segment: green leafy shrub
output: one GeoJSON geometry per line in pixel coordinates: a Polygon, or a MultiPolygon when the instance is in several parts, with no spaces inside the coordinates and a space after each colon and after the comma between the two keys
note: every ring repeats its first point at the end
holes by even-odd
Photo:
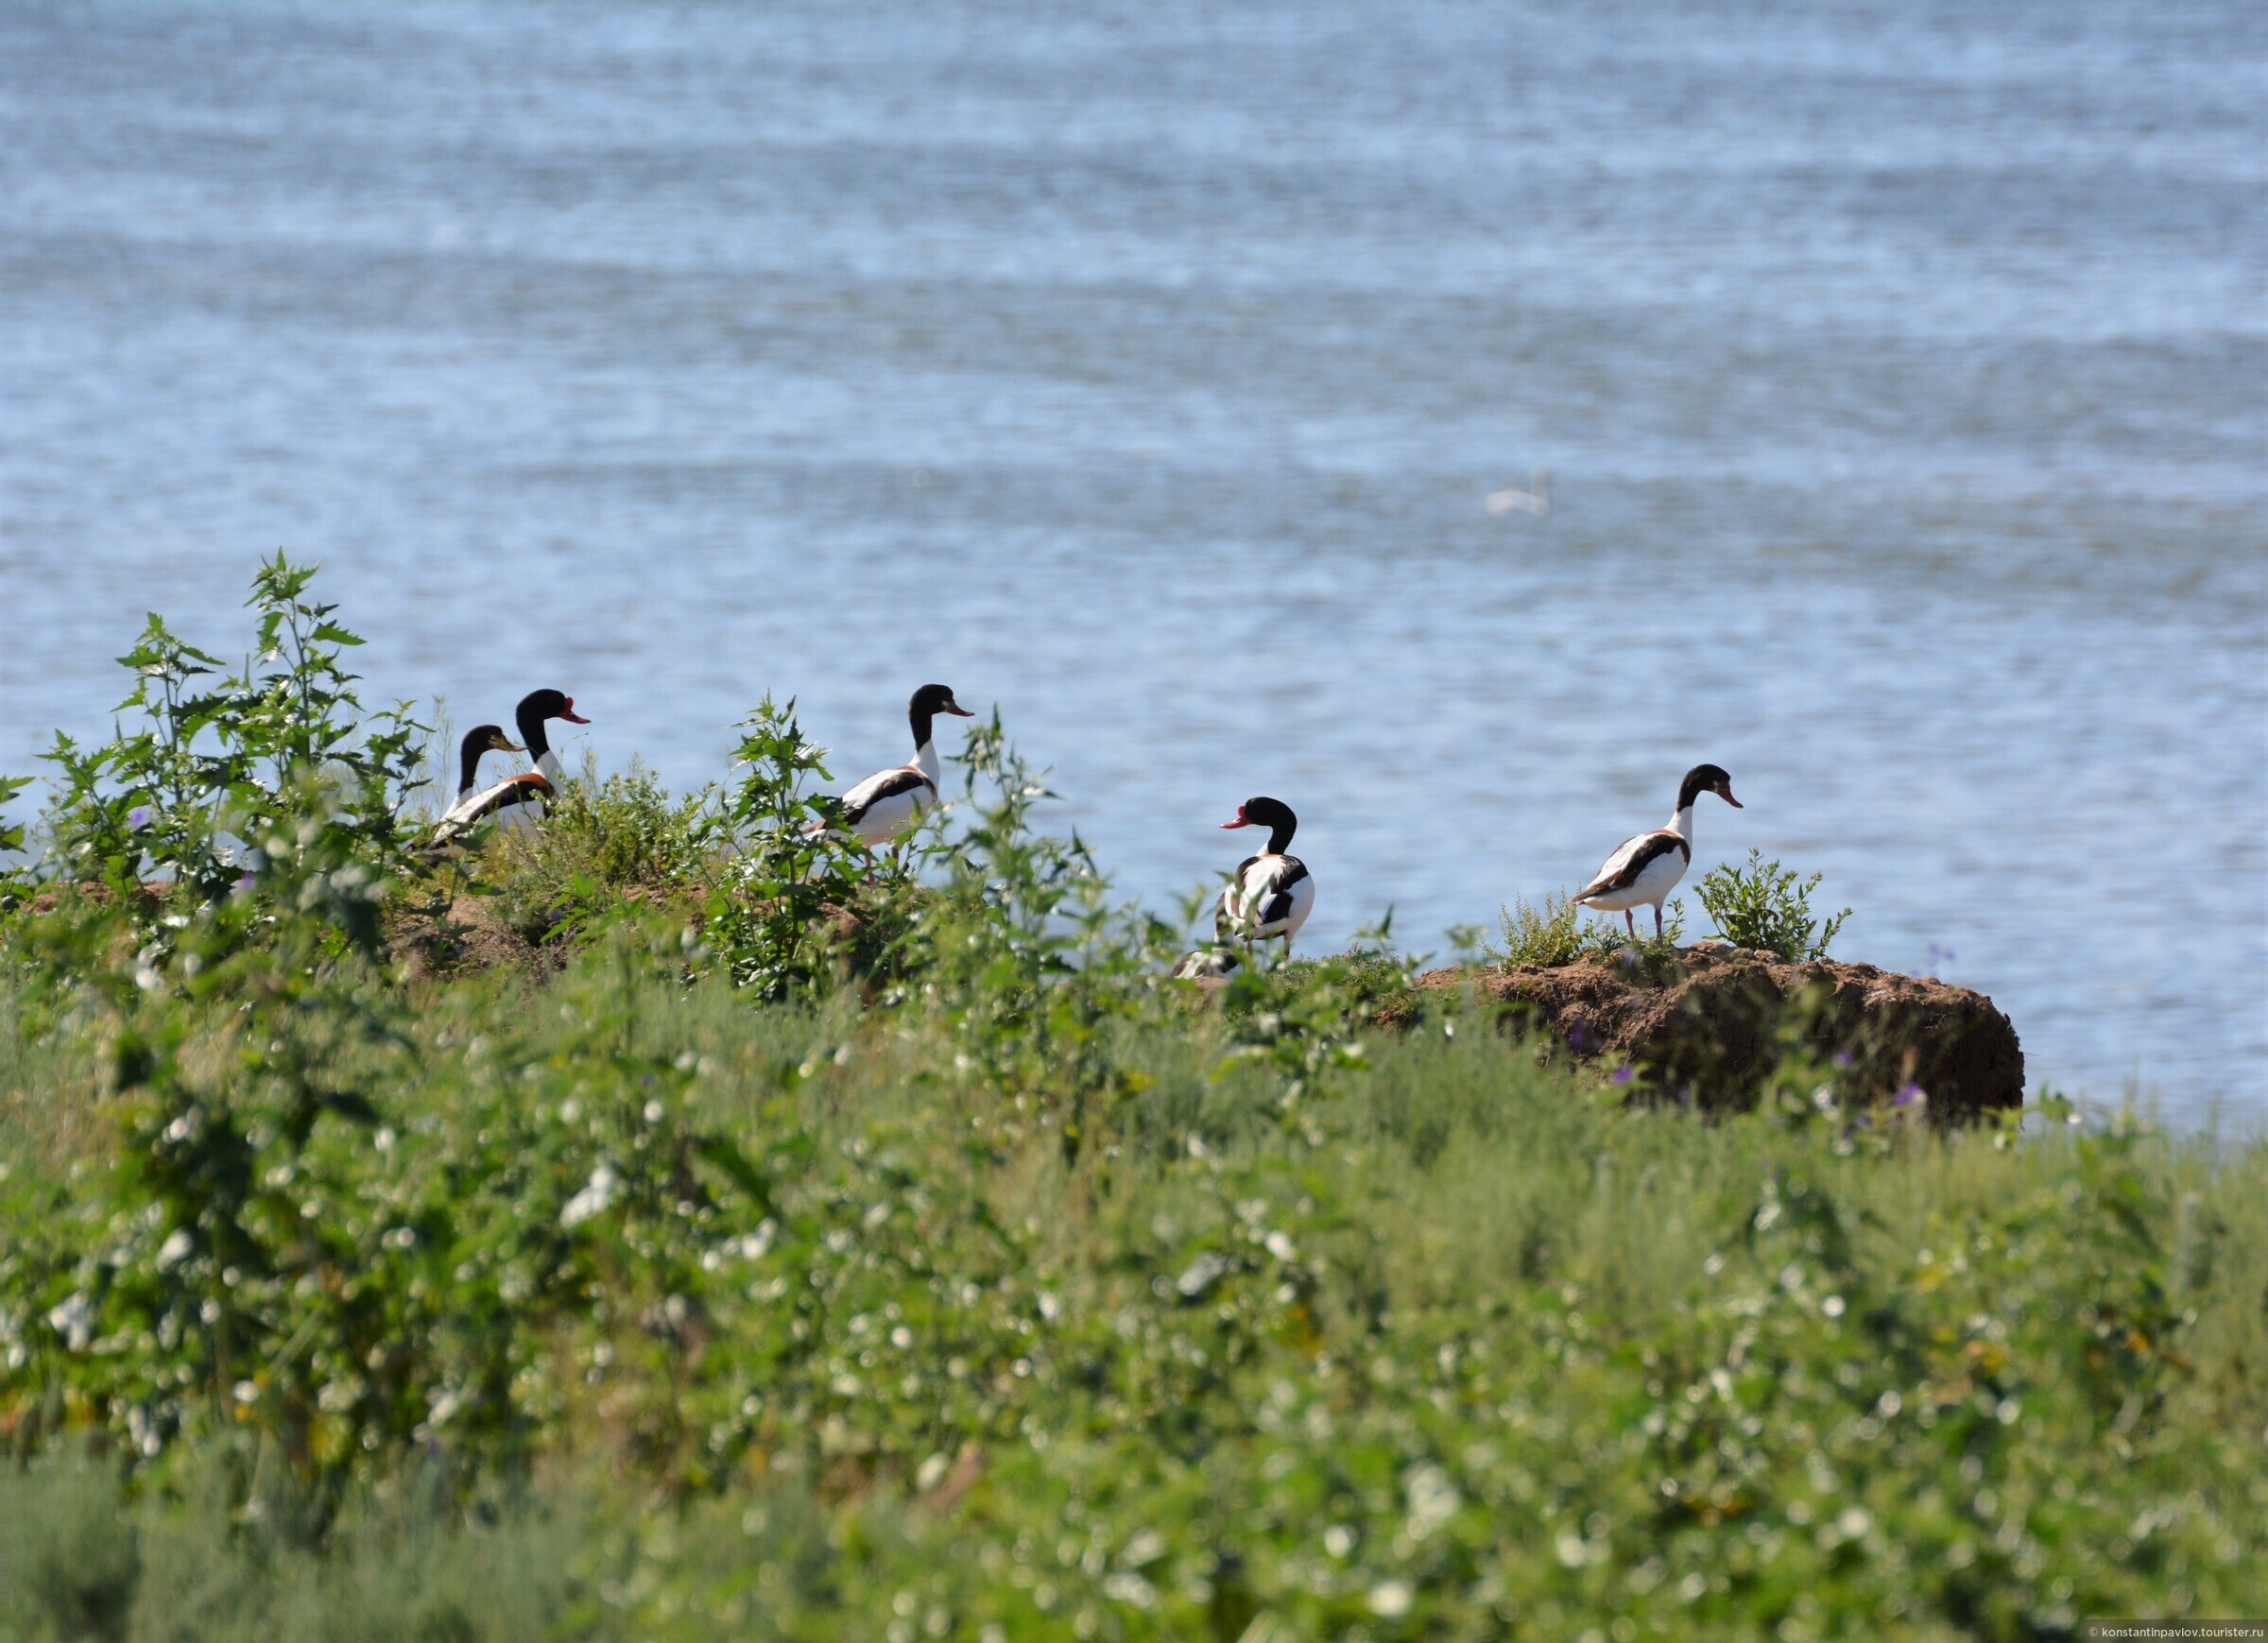
{"type": "Polygon", "coordinates": [[[341,659],[344,651],[365,642],[333,619],[336,608],[306,597],[317,568],[291,565],[281,553],[257,573],[249,605],[258,614],[253,654],[239,674],[217,676],[218,659],[176,637],[155,612],[135,646],[119,659],[137,678],[118,710],[139,714],[139,728],[120,728],[108,744],[84,749],[60,732],[45,758],[58,767],[60,789],[49,817],[55,871],[149,912],[146,929],[163,934],[153,907],[162,897],[172,910],[212,904],[235,894],[259,870],[258,853],[268,837],[296,829],[317,786],[324,823],[372,873],[387,874],[404,866],[409,840],[401,813],[403,792],[413,778],[421,731],[404,706],[366,714],[341,659]]]}
{"type": "Polygon", "coordinates": [[[767,695],[739,727],[743,735],[734,754],[743,779],[725,803],[720,832],[727,850],[707,879],[702,951],[740,987],[767,1001],[813,996],[843,981],[853,970],[868,974],[884,963],[902,927],[909,881],[898,861],[867,862],[833,829],[833,799],[811,789],[829,779],[823,750],[803,739],[792,698],[782,705],[767,695]],[[886,888],[869,881],[868,873],[885,875],[886,888]]]}
{"type": "Polygon", "coordinates": [[[1006,738],[996,711],[971,730],[956,762],[963,767],[965,827],[940,857],[941,880],[926,890],[905,934],[902,998],[917,988],[956,1044],[955,1059],[967,1076],[1012,1104],[1017,1117],[1054,1131],[1068,1158],[1076,1156],[1096,1116],[1146,1087],[1146,1076],[1123,1065],[1112,1052],[1111,1029],[1163,1006],[1161,976],[1171,961],[1171,927],[1136,910],[1111,906],[1107,882],[1083,841],[1041,832],[1032,825],[1037,805],[1056,796],[1006,738]]]}
{"type": "Polygon", "coordinates": [[[1827,918],[1823,927],[1810,909],[1810,897],[1823,880],[1818,873],[1798,883],[1796,873],[1762,857],[1752,847],[1745,866],[1718,865],[1703,877],[1695,891],[1720,937],[1738,947],[1771,951],[1794,963],[1822,957],[1851,910],[1847,908],[1827,918]]]}
{"type": "Polygon", "coordinates": [[[560,783],[541,827],[497,835],[477,867],[492,882],[505,921],[533,941],[578,932],[628,899],[696,899],[691,888],[714,870],[710,858],[719,849],[715,795],[709,788],[682,797],[671,795],[649,770],[634,762],[628,771],[602,777],[590,763],[579,777],[560,783]]]}

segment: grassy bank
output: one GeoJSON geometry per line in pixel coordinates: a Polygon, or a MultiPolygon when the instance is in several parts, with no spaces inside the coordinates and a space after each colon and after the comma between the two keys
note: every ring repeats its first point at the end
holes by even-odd
{"type": "MultiPolygon", "coordinates": [[[[1480,999],[1412,992],[1402,965],[1379,952],[1240,977],[1210,996],[1162,979],[1175,931],[1108,902],[1084,851],[1040,827],[1038,782],[993,732],[976,738],[961,813],[907,870],[879,872],[806,834],[817,756],[775,710],[750,720],[736,787],[692,804],[627,779],[572,790],[541,837],[427,863],[385,790],[399,771],[282,760],[272,783],[167,790],[121,756],[49,816],[52,869],[8,891],[0,944],[0,1637],[1330,1638],[2069,1636],[2084,1616],[2268,1611],[2268,1146],[2034,1118],[1959,1133],[1845,1099],[1833,1064],[1792,1057],[1747,1114],[1705,1122],[1526,1042],[1480,999]]],[[[221,749],[271,717],[207,717],[221,749]]]]}

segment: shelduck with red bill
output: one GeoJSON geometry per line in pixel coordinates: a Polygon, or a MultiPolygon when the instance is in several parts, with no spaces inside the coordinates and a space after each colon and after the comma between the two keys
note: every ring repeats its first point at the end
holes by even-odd
{"type": "Polygon", "coordinates": [[[1693,806],[1700,794],[1711,792],[1734,808],[1745,808],[1733,796],[1728,774],[1719,765],[1706,763],[1691,768],[1682,780],[1673,816],[1667,827],[1632,837],[1618,847],[1589,882],[1572,899],[1578,903],[1603,911],[1624,911],[1630,936],[1636,937],[1634,909],[1641,904],[1653,906],[1658,940],[1663,931],[1661,907],[1691,864],[1693,806]]]}
{"type": "Polygon", "coordinates": [[[1218,913],[1227,930],[1245,944],[1280,937],[1288,956],[1292,940],[1312,913],[1316,882],[1302,861],[1287,852],[1298,821],[1291,807],[1273,797],[1256,796],[1239,806],[1235,819],[1221,826],[1227,830],[1257,826],[1270,829],[1266,848],[1242,862],[1218,902],[1218,913]]]}
{"type": "Polygon", "coordinates": [[[933,719],[939,714],[972,718],[975,714],[958,705],[950,687],[931,682],[915,691],[908,704],[908,721],[916,754],[910,762],[868,776],[841,796],[835,830],[868,849],[892,843],[937,801],[941,768],[934,744],[933,719]]]}
{"type": "Polygon", "coordinates": [[[537,771],[556,781],[563,778],[561,763],[550,744],[544,727],[547,720],[555,719],[584,726],[592,721],[575,711],[574,698],[555,689],[544,688],[529,693],[519,704],[515,716],[517,727],[537,771]]]}

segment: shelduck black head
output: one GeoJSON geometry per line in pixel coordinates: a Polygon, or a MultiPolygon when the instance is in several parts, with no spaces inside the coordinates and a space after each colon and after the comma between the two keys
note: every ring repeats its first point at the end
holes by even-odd
{"type": "Polygon", "coordinates": [[[524,748],[508,739],[501,727],[491,724],[474,727],[460,739],[460,751],[469,757],[490,751],[521,752],[524,748]]]}
{"type": "Polygon", "coordinates": [[[1714,794],[1734,808],[1744,808],[1731,792],[1729,774],[1714,763],[1704,763],[1694,767],[1686,774],[1681,784],[1677,807],[1680,811],[1690,808],[1700,794],[1706,792],[1714,794]]]}
{"type": "Polygon", "coordinates": [[[1273,852],[1280,852],[1289,845],[1297,825],[1297,816],[1289,806],[1273,797],[1255,796],[1239,805],[1235,820],[1221,825],[1226,830],[1254,826],[1267,827],[1271,833],[1269,848],[1273,852]]]}
{"type": "Polygon", "coordinates": [[[590,724],[589,720],[574,711],[574,699],[556,689],[540,689],[526,695],[516,709],[516,717],[524,726],[530,718],[544,720],[556,718],[577,724],[590,724]]]}
{"type": "Polygon", "coordinates": [[[955,716],[975,716],[971,711],[959,706],[951,688],[942,684],[933,683],[922,686],[914,693],[909,704],[909,712],[913,714],[935,714],[940,712],[955,716]]]}
{"type": "Polygon", "coordinates": [[[974,716],[972,712],[959,706],[951,689],[943,684],[931,683],[923,686],[915,692],[909,703],[909,723],[915,746],[918,751],[931,744],[933,717],[938,713],[968,717],[974,716]]]}
{"type": "Polygon", "coordinates": [[[500,726],[490,724],[475,727],[466,732],[460,740],[460,792],[473,787],[479,760],[489,751],[522,752],[524,748],[507,738],[500,726]]]}

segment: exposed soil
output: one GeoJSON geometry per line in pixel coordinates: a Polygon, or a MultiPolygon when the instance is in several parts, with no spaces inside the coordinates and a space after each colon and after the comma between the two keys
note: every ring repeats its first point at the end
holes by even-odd
{"type": "Polygon", "coordinates": [[[501,968],[531,972],[552,971],[563,967],[568,953],[564,944],[540,944],[530,940],[503,917],[500,902],[493,897],[457,896],[437,918],[421,914],[397,914],[388,919],[387,939],[408,964],[414,976],[434,977],[501,968]]]}
{"type": "Polygon", "coordinates": [[[1420,987],[1477,986],[1584,1060],[1609,1059],[1638,1072],[1634,1087],[1652,1098],[1689,1101],[1716,1111],[1752,1104],[1760,1083],[1791,1046],[1850,1059],[1842,1078],[1868,1099],[1890,1100],[1908,1085],[1919,1087],[1934,1120],[1954,1122],[2022,1104],[2023,1057],[2014,1025],[1984,995],[1937,981],[1830,961],[1792,964],[1769,953],[1706,943],[1658,957],[1630,950],[1557,967],[1442,968],[1419,977],[1420,987]]]}

